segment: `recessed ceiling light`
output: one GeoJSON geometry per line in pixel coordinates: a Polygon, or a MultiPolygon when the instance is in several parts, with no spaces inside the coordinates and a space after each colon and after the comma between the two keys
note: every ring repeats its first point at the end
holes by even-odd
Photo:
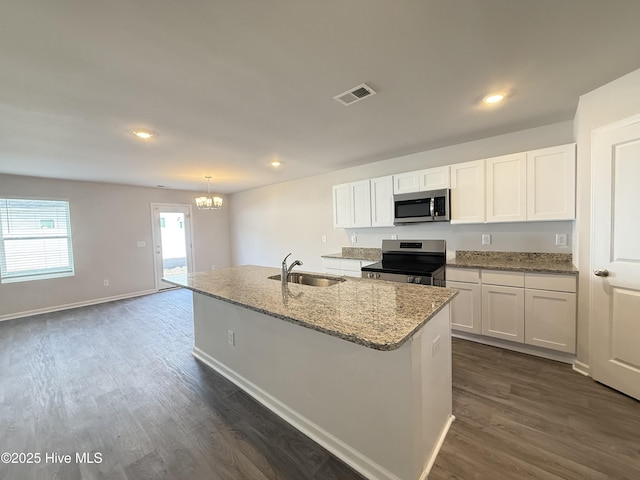
{"type": "Polygon", "coordinates": [[[489,104],[495,104],[500,102],[505,98],[505,94],[501,93],[491,93],[483,98],[483,102],[489,104]]]}
{"type": "Polygon", "coordinates": [[[278,160],[274,160],[270,162],[270,165],[274,167],[279,167],[281,164],[282,163],[278,160]]]}
{"type": "Polygon", "coordinates": [[[132,133],[142,139],[146,139],[145,140],[150,138],[154,135],[153,132],[151,132],[147,130],[134,130],[132,133]]]}

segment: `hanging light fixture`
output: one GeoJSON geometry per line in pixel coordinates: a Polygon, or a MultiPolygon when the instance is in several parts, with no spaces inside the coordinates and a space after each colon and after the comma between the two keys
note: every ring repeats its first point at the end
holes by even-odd
{"type": "Polygon", "coordinates": [[[219,209],[222,207],[223,201],[222,197],[218,196],[212,196],[211,193],[210,182],[211,176],[204,176],[207,180],[208,188],[208,192],[207,196],[196,197],[195,201],[198,209],[203,210],[210,210],[219,209]]]}

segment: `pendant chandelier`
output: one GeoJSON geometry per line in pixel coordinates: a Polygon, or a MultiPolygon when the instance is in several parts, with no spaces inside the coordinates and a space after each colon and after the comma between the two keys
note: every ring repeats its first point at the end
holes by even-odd
{"type": "Polygon", "coordinates": [[[216,210],[221,208],[223,203],[222,197],[218,196],[212,196],[211,191],[210,182],[211,176],[204,176],[207,180],[208,190],[207,196],[196,197],[195,201],[198,209],[203,210],[216,210]]]}

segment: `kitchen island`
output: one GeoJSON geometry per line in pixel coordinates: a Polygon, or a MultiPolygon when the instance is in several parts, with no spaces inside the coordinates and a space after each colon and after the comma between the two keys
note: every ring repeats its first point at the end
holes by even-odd
{"type": "Polygon", "coordinates": [[[284,288],[279,281],[267,278],[280,273],[276,268],[243,266],[214,271],[166,277],[167,282],[193,290],[195,343],[194,356],[226,377],[284,419],[370,479],[416,480],[426,477],[453,418],[451,412],[451,348],[448,304],[457,292],[450,289],[350,278],[328,287],[288,284],[284,288]]]}

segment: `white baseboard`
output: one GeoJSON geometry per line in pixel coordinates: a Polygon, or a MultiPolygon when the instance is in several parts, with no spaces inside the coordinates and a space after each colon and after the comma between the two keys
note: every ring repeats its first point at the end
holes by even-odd
{"type": "Polygon", "coordinates": [[[590,373],[590,366],[584,363],[577,360],[573,363],[573,370],[585,376],[591,376],[590,373]]]}
{"type": "Polygon", "coordinates": [[[430,457],[427,463],[423,472],[419,478],[419,480],[427,480],[429,474],[431,470],[439,452],[444,442],[450,428],[456,417],[452,414],[443,429],[441,433],[430,457]]]}
{"type": "Polygon", "coordinates": [[[156,293],[156,290],[146,290],[131,293],[108,297],[61,305],[26,311],[3,315],[0,315],[0,321],[4,321],[27,317],[42,314],[49,313],[93,305],[130,298],[156,293]]]}
{"type": "Polygon", "coordinates": [[[501,339],[484,336],[480,336],[464,332],[452,331],[452,337],[458,338],[505,349],[540,357],[573,365],[577,357],[573,354],[550,350],[534,346],[506,341],[501,339]]]}
{"type": "MultiPolygon", "coordinates": [[[[256,385],[196,347],[194,347],[192,354],[196,358],[229,380],[277,415],[307,436],[325,448],[364,476],[370,480],[401,480],[401,479],[353,448],[277,399],[256,385]]],[[[432,466],[453,418],[451,418],[443,430],[438,443],[425,469],[427,475],[432,466]]],[[[426,477],[424,472],[421,480],[426,477]]]]}

